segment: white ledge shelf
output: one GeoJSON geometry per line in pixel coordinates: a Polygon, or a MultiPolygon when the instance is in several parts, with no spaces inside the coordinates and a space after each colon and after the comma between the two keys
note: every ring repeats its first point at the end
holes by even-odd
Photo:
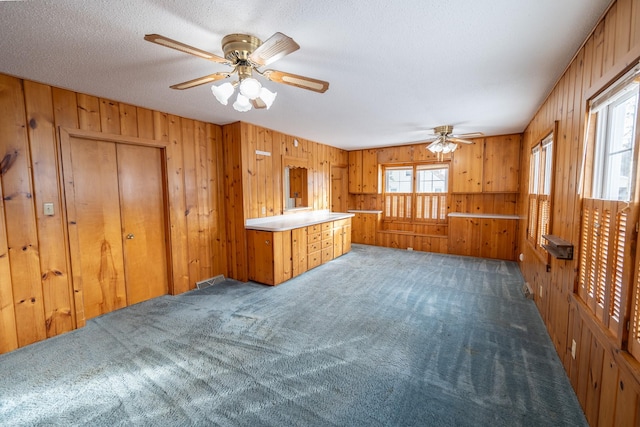
{"type": "Polygon", "coordinates": [[[472,218],[495,219],[509,219],[516,220],[520,218],[518,215],[504,214],[498,214],[476,213],[464,213],[454,212],[448,214],[449,217],[466,218],[472,218]]]}
{"type": "Polygon", "coordinates": [[[380,214],[384,211],[380,210],[347,210],[348,213],[355,213],[372,214],[380,214]]]}

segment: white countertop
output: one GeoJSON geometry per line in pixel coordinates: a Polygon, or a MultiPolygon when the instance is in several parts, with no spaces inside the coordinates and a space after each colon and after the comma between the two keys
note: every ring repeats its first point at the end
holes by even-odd
{"type": "Polygon", "coordinates": [[[326,210],[320,211],[309,211],[295,214],[283,215],[261,218],[249,219],[245,221],[245,229],[264,231],[285,231],[293,229],[321,223],[354,217],[354,213],[348,213],[330,212],[326,210]]]}
{"type": "Polygon", "coordinates": [[[475,213],[467,213],[453,212],[448,214],[449,217],[475,218],[499,219],[517,219],[521,218],[517,215],[507,214],[497,214],[475,213]]]}

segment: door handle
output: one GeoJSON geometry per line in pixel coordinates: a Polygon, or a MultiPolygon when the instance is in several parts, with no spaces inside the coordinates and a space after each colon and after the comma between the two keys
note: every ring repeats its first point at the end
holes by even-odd
{"type": "Polygon", "coordinates": [[[134,238],[134,234],[133,234],[130,233],[126,235],[126,239],[132,239],[134,238]]]}

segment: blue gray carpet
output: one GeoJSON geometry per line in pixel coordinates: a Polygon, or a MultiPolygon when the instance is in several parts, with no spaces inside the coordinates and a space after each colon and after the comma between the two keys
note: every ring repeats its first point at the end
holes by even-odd
{"type": "Polygon", "coordinates": [[[586,426],[586,421],[533,302],[521,293],[523,280],[516,263],[355,245],[352,252],[275,288],[229,280],[202,290],[155,299],[90,320],[85,328],[0,356],[0,425],[110,425],[332,426],[586,426]]]}

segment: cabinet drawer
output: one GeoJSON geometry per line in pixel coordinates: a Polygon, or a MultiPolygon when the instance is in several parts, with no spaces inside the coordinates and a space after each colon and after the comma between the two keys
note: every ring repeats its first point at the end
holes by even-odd
{"type": "Polygon", "coordinates": [[[333,222],[329,221],[321,224],[323,233],[325,231],[331,230],[333,227],[333,222]]]}
{"type": "Polygon", "coordinates": [[[333,246],[329,246],[331,247],[323,248],[322,253],[322,263],[325,263],[332,260],[333,258],[333,246]]]}
{"type": "Polygon", "coordinates": [[[308,234],[307,241],[309,244],[313,242],[320,242],[322,239],[322,234],[321,232],[317,232],[317,233],[308,234]]]}
{"type": "Polygon", "coordinates": [[[321,236],[322,234],[322,240],[331,239],[333,235],[333,229],[329,229],[327,230],[323,230],[321,236]]]}
{"type": "Polygon", "coordinates": [[[310,255],[313,252],[319,251],[322,247],[322,245],[320,241],[316,241],[318,242],[310,243],[307,246],[307,251],[310,255]]]}
{"type": "Polygon", "coordinates": [[[321,224],[316,224],[307,227],[307,232],[309,235],[315,233],[320,233],[322,230],[321,224]]]}
{"type": "Polygon", "coordinates": [[[318,266],[323,263],[322,262],[322,252],[320,251],[316,251],[316,252],[308,254],[307,263],[308,269],[311,269],[318,266]]]}
{"type": "Polygon", "coordinates": [[[323,240],[322,239],[321,246],[323,249],[329,247],[333,247],[333,242],[334,244],[332,237],[331,239],[327,239],[323,240]]]}

